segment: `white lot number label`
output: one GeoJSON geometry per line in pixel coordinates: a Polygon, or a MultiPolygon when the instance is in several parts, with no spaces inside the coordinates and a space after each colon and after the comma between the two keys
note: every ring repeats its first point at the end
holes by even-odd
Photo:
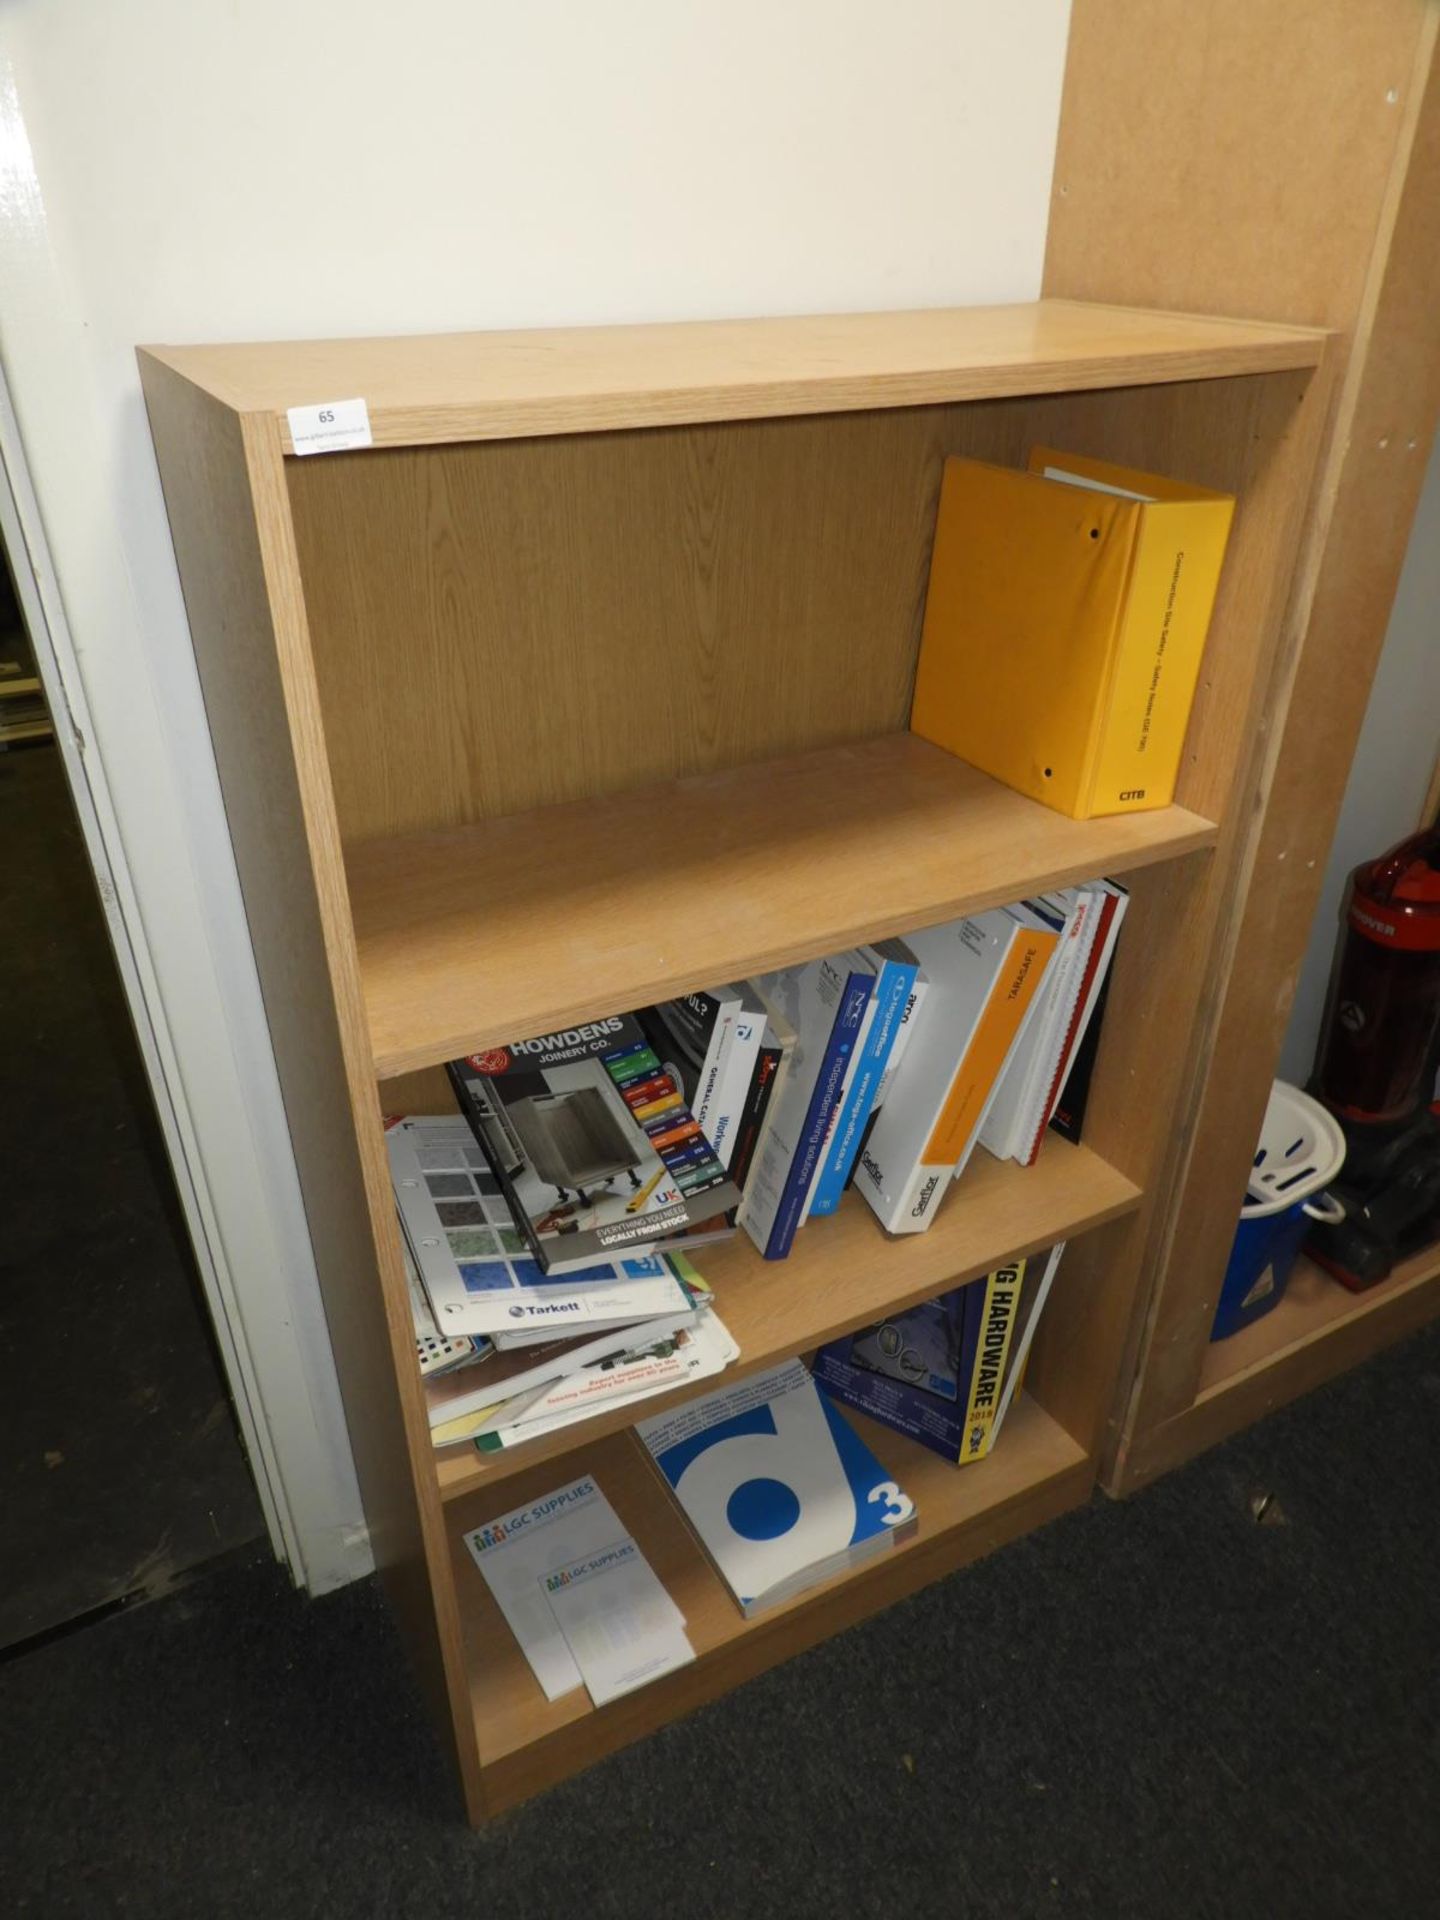
{"type": "Polygon", "coordinates": [[[287,409],[287,417],[294,451],[298,456],[370,447],[373,443],[366,401],[361,397],[287,409]]]}

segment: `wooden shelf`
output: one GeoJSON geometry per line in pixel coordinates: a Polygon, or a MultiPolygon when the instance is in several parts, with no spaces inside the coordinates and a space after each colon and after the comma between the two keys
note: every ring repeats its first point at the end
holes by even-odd
{"type": "Polygon", "coordinates": [[[1252,1418],[1344,1370],[1424,1323],[1433,1314],[1440,1283],[1440,1248],[1430,1247],[1399,1266],[1389,1279],[1364,1292],[1352,1293],[1304,1256],[1298,1260],[1281,1303],[1251,1326],[1207,1348],[1197,1404],[1240,1391],[1260,1394],[1262,1402],[1252,1418]]]}
{"type": "Polygon", "coordinates": [[[1315,329],[1051,300],[1006,306],[538,331],[210,346],[157,346],[139,350],[237,412],[275,416],[285,453],[292,452],[286,409],[354,396],[366,399],[375,445],[393,446],[601,431],[672,424],[896,407],[1242,375],[1316,366],[1327,336],[1315,329]]]}
{"type": "Polygon", "coordinates": [[[1019,1396],[993,1456],[976,1466],[958,1467],[858,1416],[850,1416],[918,1508],[917,1535],[882,1558],[748,1622],[706,1560],[633,1434],[616,1435],[449,1509],[453,1563],[487,1803],[496,1811],[690,1710],[736,1684],[1085,1500],[1092,1473],[1085,1451],[1032,1400],[1019,1396]],[[548,1703],[464,1545],[462,1533],[584,1474],[593,1475],[683,1614],[698,1660],[691,1666],[597,1711],[582,1689],[548,1703]]]}
{"type": "MultiPolygon", "coordinates": [[[[715,1290],[717,1311],[741,1347],[741,1360],[724,1375],[726,1383],[758,1371],[987,1271],[1002,1259],[1031,1253],[1119,1217],[1140,1205],[1140,1190],[1093,1152],[1050,1139],[1033,1169],[1023,1169],[979,1151],[926,1234],[887,1238],[863,1200],[850,1194],[834,1217],[807,1222],[785,1263],[765,1262],[742,1233],[713,1247],[696,1249],[695,1263],[715,1290]]],[[[554,1458],[722,1384],[712,1380],[634,1408],[622,1408],[512,1451],[481,1456],[470,1446],[448,1448],[435,1457],[442,1494],[448,1499],[528,1470],[533,1463],[554,1458]]]]}
{"type": "Polygon", "coordinates": [[[1216,827],[1180,807],[1077,823],[1050,811],[906,732],[443,831],[370,841],[347,851],[347,872],[376,1076],[383,1079],[483,1048],[576,1023],[1107,873],[1120,873],[1214,844],[1216,827]]]}

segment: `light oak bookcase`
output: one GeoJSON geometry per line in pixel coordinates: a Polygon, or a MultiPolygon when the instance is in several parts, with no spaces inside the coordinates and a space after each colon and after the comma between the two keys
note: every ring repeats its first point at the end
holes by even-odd
{"type": "Polygon", "coordinates": [[[1317,330],[1048,300],[1001,308],[421,339],[143,349],[140,366],[373,1545],[479,1821],[879,1607],[1087,1499],[1117,1385],[1158,1166],[1203,1037],[1206,947],[1220,909],[1330,387],[1328,336],[1317,330]],[[804,1230],[788,1263],[765,1265],[740,1238],[699,1261],[752,1371],[1063,1236],[1071,1241],[1017,1408],[992,1459],[961,1470],[874,1428],[866,1435],[919,1505],[919,1536],[885,1558],[750,1623],[741,1618],[652,1476],[621,1413],[501,1457],[432,1452],[414,1354],[379,1115],[449,1100],[437,1064],[451,1055],[1103,873],[1133,889],[1082,1148],[1052,1139],[1030,1172],[978,1155],[927,1235],[890,1242],[858,1200],[804,1230]],[[1018,464],[1037,440],[1171,473],[1237,494],[1239,506],[1173,807],[1077,824],[1012,793],[905,732],[942,459],[953,451],[1018,464]],[[598,1712],[579,1693],[547,1705],[463,1550],[462,1531],[585,1470],[594,1472],[685,1612],[695,1665],[598,1712]],[[286,409],[359,395],[368,402],[373,449],[296,458],[286,409]]]}

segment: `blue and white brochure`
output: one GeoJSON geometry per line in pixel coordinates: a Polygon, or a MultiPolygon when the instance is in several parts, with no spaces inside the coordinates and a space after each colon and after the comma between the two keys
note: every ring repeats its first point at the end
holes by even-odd
{"type": "Polygon", "coordinates": [[[696,1535],[746,1615],[781,1602],[885,1549],[914,1522],[914,1504],[797,1359],[638,1425],[636,1430],[673,1492],[696,1535]]]}

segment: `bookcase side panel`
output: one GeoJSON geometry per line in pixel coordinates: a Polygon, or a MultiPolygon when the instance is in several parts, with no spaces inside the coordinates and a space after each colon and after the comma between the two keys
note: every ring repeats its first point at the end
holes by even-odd
{"type": "Polygon", "coordinates": [[[1136,1350],[1135,1298],[1167,1216],[1166,1199],[1183,1163],[1194,1096],[1208,1061],[1226,954],[1221,915],[1246,843],[1249,817],[1242,803],[1263,747],[1266,699],[1329,395],[1327,371],[1313,377],[1269,376],[1152,392],[1067,397],[1034,405],[1054,444],[1097,450],[1122,463],[1178,476],[1235,493],[1237,509],[1188,732],[1176,796],[1221,824],[1216,849],[1132,878],[1132,905],[1120,945],[1087,1117],[1087,1142],[1146,1191],[1138,1217],[1079,1246],[1038,1335],[1032,1375],[1036,1396],[1082,1445],[1099,1447],[1114,1416],[1113,1395],[1136,1350]]]}
{"type": "Polygon", "coordinates": [[[1173,1128],[1204,988],[1193,932],[1203,919],[1213,882],[1214,854],[1194,854],[1125,879],[1131,898],[1114,961],[1102,1037],[1086,1112],[1085,1137],[1142,1187],[1146,1196],[1136,1214],[1068,1245],[1060,1275],[1038,1330],[1026,1385],[1046,1410],[1097,1458],[1106,1437],[1121,1368],[1128,1353],[1134,1302],[1169,1134],[1173,1128]]]}
{"type": "Polygon", "coordinates": [[[142,354],[142,378],[234,850],[375,1558],[409,1633],[417,1667],[454,1739],[470,1805],[479,1805],[479,1775],[447,1548],[433,1474],[369,1065],[369,1051],[284,488],[278,434],[273,419],[239,417],[142,354]]]}

